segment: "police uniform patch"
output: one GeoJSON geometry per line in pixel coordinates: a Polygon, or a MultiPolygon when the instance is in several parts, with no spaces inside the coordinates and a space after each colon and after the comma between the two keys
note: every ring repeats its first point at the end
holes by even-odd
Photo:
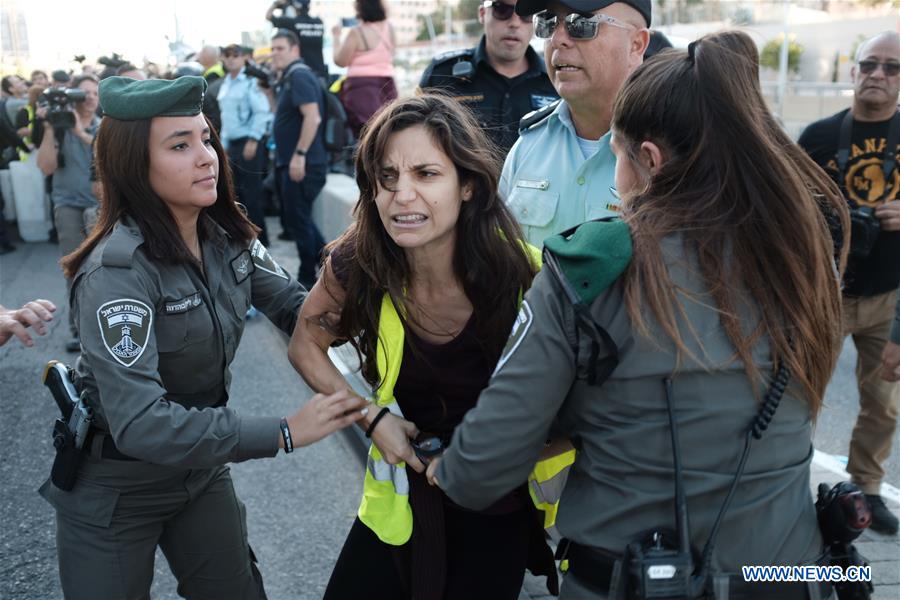
{"type": "Polygon", "coordinates": [[[506,345],[493,373],[495,375],[516,351],[532,325],[533,319],[533,313],[527,301],[523,301],[519,312],[514,323],[506,345]]]}
{"type": "Polygon", "coordinates": [[[545,107],[556,102],[559,98],[554,96],[550,96],[538,94],[531,94],[531,104],[533,110],[537,110],[545,107]]]}
{"type": "Polygon", "coordinates": [[[200,292],[196,292],[181,299],[175,300],[168,300],[164,302],[164,309],[166,314],[176,314],[183,313],[203,305],[203,300],[200,292]]]}
{"type": "Polygon", "coordinates": [[[143,353],[152,327],[153,313],[148,305],[138,300],[125,298],[111,301],[104,304],[98,308],[97,315],[100,331],[104,345],[117,362],[127,367],[133,365],[143,353]]]}
{"type": "Polygon", "coordinates": [[[245,249],[233,259],[231,261],[231,268],[237,284],[241,283],[251,275],[255,269],[254,263],[251,257],[250,251],[245,249]]]}
{"type": "Polygon", "coordinates": [[[257,238],[251,246],[249,250],[252,259],[252,263],[258,268],[264,271],[287,280],[289,276],[273,259],[263,244],[257,238]]]}

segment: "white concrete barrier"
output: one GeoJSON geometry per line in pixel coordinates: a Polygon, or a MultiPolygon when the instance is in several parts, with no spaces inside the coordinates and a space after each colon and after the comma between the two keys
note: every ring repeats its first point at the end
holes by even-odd
{"type": "Polygon", "coordinates": [[[314,221],[327,242],[336,239],[353,221],[352,212],[357,202],[359,193],[355,180],[347,175],[331,173],[327,177],[326,184],[313,206],[312,215],[314,221]]]}

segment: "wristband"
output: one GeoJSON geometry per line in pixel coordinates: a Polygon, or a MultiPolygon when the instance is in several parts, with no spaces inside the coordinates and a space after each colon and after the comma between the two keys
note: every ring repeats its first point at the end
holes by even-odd
{"type": "Polygon", "coordinates": [[[280,428],[284,443],[284,449],[285,453],[292,453],[294,449],[292,441],[291,433],[288,425],[286,417],[282,417],[280,421],[280,428]]]}
{"type": "Polygon", "coordinates": [[[367,429],[365,433],[366,438],[371,438],[372,433],[378,423],[386,414],[390,412],[389,407],[384,407],[373,420],[367,429]]]}

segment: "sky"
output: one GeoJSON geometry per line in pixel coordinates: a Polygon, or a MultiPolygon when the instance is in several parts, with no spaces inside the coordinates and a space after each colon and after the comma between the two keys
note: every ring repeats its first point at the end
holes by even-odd
{"type": "Polygon", "coordinates": [[[26,14],[32,62],[47,69],[73,67],[72,56],[85,53],[90,61],[115,51],[134,62],[141,62],[145,56],[155,62],[164,62],[168,55],[166,36],[173,40],[176,33],[176,13],[183,41],[197,49],[204,43],[223,45],[241,41],[240,32],[268,28],[268,23],[264,17],[271,0],[48,0],[18,0],[18,10],[26,14]]]}

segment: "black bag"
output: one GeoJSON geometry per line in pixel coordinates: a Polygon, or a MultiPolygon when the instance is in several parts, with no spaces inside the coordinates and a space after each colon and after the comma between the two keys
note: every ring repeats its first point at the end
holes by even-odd
{"type": "Polygon", "coordinates": [[[323,132],[323,139],[326,150],[331,153],[341,152],[353,143],[353,135],[349,125],[346,112],[337,95],[329,91],[322,80],[304,63],[297,63],[288,69],[282,79],[282,90],[290,93],[291,85],[290,76],[298,69],[307,69],[318,81],[323,94],[324,112],[321,125],[323,132]]]}

